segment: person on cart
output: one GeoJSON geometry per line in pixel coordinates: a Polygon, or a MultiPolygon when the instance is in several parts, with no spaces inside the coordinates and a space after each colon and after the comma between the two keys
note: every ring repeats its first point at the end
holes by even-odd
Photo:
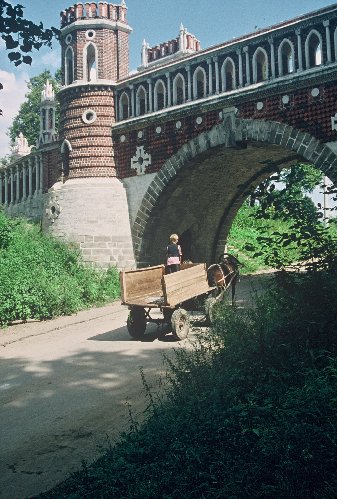
{"type": "Polygon", "coordinates": [[[178,244],[179,238],[177,234],[172,234],[170,237],[170,242],[167,248],[166,273],[170,274],[179,271],[181,262],[182,254],[181,248],[178,244]]]}

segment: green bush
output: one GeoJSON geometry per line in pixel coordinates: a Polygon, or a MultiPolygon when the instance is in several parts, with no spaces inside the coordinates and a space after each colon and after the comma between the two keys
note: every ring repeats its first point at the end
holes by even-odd
{"type": "Polygon", "coordinates": [[[275,233],[280,234],[287,233],[290,227],[290,223],[286,221],[272,218],[268,219],[262,219],[257,217],[258,207],[250,207],[248,203],[244,203],[238,212],[236,217],[233,222],[228,238],[228,245],[229,251],[235,255],[243,265],[241,273],[245,274],[272,267],[275,263],[276,253],[278,258],[284,265],[288,265],[296,261],[299,256],[299,251],[296,244],[292,244],[285,248],[277,244],[275,233]],[[260,237],[264,237],[268,240],[269,244],[264,244],[260,237]]]}
{"type": "Polygon", "coordinates": [[[73,313],[81,309],[97,304],[102,304],[119,296],[119,282],[117,269],[112,268],[107,272],[100,272],[83,266],[78,250],[40,232],[38,227],[30,224],[23,220],[11,220],[0,211],[0,325],[5,325],[15,320],[44,319],[73,313]]]}

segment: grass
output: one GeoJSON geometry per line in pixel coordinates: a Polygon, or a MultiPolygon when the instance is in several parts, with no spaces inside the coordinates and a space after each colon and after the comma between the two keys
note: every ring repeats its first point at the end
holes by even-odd
{"type": "Polygon", "coordinates": [[[106,272],[102,272],[86,267],[83,263],[77,249],[40,232],[39,227],[19,219],[10,219],[0,211],[0,327],[18,320],[37,319],[42,320],[61,315],[67,315],[91,306],[108,302],[118,298],[120,293],[118,270],[112,267],[106,272]]]}
{"type": "Polygon", "coordinates": [[[321,273],[310,276],[289,275],[280,273],[276,287],[259,300],[254,308],[240,309],[224,306],[218,307],[215,326],[208,334],[200,336],[191,353],[178,348],[174,360],[167,359],[169,389],[157,400],[144,378],[144,387],[150,399],[146,422],[140,427],[133,421],[129,432],[121,436],[120,441],[92,466],[85,466],[62,484],[41,497],[143,498],[298,497],[323,498],[335,497],[337,482],[336,460],[337,456],[337,327],[337,289],[336,274],[321,273]]]}

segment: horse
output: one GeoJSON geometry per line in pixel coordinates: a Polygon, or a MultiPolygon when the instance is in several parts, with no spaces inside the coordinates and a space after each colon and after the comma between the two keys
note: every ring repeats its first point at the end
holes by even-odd
{"type": "Polygon", "coordinates": [[[237,258],[227,253],[224,253],[219,256],[218,263],[213,264],[207,268],[207,277],[208,283],[210,287],[216,286],[219,292],[228,289],[231,285],[232,291],[232,305],[234,305],[235,299],[235,290],[236,284],[238,280],[239,274],[239,268],[241,264],[237,258]]]}

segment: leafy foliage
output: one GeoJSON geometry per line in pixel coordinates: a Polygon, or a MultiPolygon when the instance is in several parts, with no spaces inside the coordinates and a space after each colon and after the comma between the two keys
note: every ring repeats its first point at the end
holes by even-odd
{"type": "Polygon", "coordinates": [[[336,267],[337,241],[336,220],[332,218],[323,222],[323,212],[318,209],[307,195],[322,181],[322,174],[311,165],[301,164],[296,165],[276,176],[271,177],[261,184],[252,195],[251,207],[246,203],[240,210],[236,219],[233,224],[229,238],[229,245],[237,249],[246,256],[248,270],[254,270],[262,266],[281,269],[290,265],[306,266],[308,270],[316,270],[336,267]],[[275,181],[282,182],[281,188],[275,189],[275,181]]]}
{"type": "Polygon", "coordinates": [[[119,297],[119,279],[117,270],[113,267],[105,274],[86,267],[82,264],[78,252],[59,241],[45,235],[40,232],[38,227],[33,226],[22,220],[14,220],[7,217],[0,211],[0,325],[5,325],[15,320],[44,319],[71,313],[98,303],[104,303],[119,297]]]}
{"type": "MultiPolygon", "coordinates": [[[[24,18],[23,6],[19,4],[14,6],[5,0],[0,0],[0,37],[4,40],[7,51],[9,49],[8,58],[17,66],[23,63],[31,65],[32,60],[31,56],[27,54],[33,50],[38,50],[43,46],[47,46],[51,47],[53,37],[59,35],[59,30],[53,27],[45,30],[42,23],[36,24],[24,18]]],[[[4,89],[2,83],[0,83],[0,90],[4,89]]],[[[0,108],[0,117],[3,111],[0,108]]]]}
{"type": "MultiPolygon", "coordinates": [[[[28,83],[28,90],[25,102],[20,107],[18,113],[14,119],[8,133],[13,142],[20,132],[24,133],[30,145],[35,145],[38,138],[40,126],[40,115],[41,93],[47,80],[51,83],[56,95],[60,88],[61,80],[61,74],[58,70],[53,77],[49,70],[45,70],[44,72],[37,76],[31,78],[28,83]]],[[[59,104],[57,104],[56,113],[56,127],[57,129],[59,118],[59,104]]]]}
{"type": "MultiPolygon", "coordinates": [[[[232,225],[230,233],[228,237],[228,245],[229,251],[235,255],[243,265],[240,273],[242,274],[254,272],[271,266],[268,255],[273,252],[274,245],[264,245],[261,238],[265,237],[269,240],[275,232],[282,233],[289,230],[290,226],[289,221],[272,218],[264,219],[258,216],[258,206],[250,207],[248,201],[241,206],[232,225]]],[[[296,247],[293,245],[286,248],[278,248],[279,255],[285,265],[295,262],[298,258],[298,252],[296,247]]],[[[273,264],[275,262],[270,258],[273,264]]]]}
{"type": "Polygon", "coordinates": [[[166,497],[174,498],[267,497],[334,497],[337,484],[336,460],[337,456],[336,426],[337,422],[337,332],[336,327],[337,305],[337,283],[335,274],[322,273],[302,277],[279,274],[278,287],[259,300],[253,309],[220,308],[214,330],[208,335],[201,336],[192,351],[178,349],[174,360],[168,360],[170,388],[165,399],[157,397],[142,375],[149,403],[146,423],[141,427],[132,419],[130,432],[122,436],[120,442],[91,467],[85,466],[69,480],[40,497],[114,497],[133,498],[166,497]]]}
{"type": "Polygon", "coordinates": [[[4,0],[0,0],[0,29],[1,37],[4,41],[6,45],[6,49],[9,50],[8,57],[17,66],[23,63],[27,64],[31,64],[32,60],[31,56],[26,55],[34,49],[38,50],[44,45],[51,47],[53,37],[60,32],[56,28],[44,29],[43,23],[36,24],[24,18],[24,11],[22,6],[18,4],[14,6],[4,0]]]}

